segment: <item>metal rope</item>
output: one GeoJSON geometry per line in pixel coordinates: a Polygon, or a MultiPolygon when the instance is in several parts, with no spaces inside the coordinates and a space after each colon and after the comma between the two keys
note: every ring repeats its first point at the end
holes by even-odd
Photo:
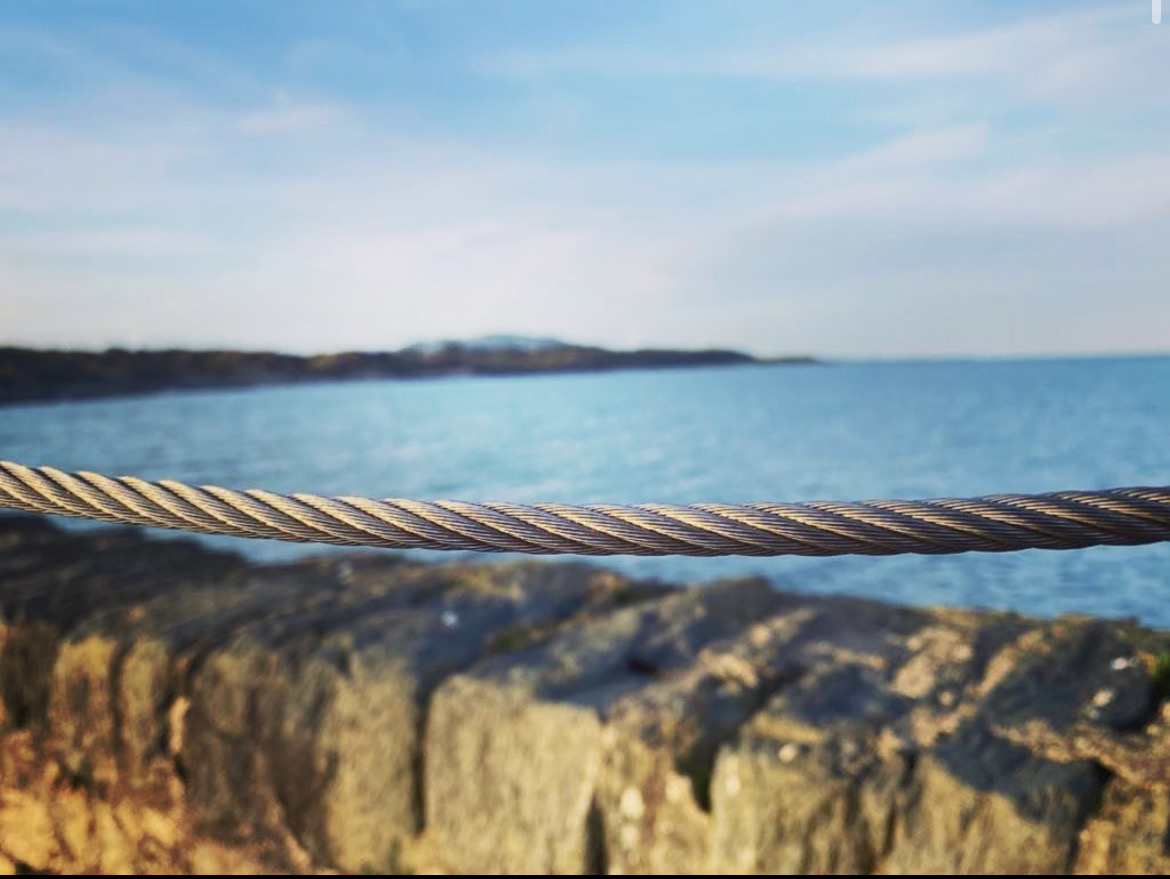
{"type": "Polygon", "coordinates": [[[435,502],[276,494],[262,490],[238,491],[213,486],[195,487],[172,481],[149,482],[132,477],[113,478],[89,472],[73,473],[0,461],[0,508],[213,534],[357,546],[543,554],[716,556],[949,554],[971,551],[1000,552],[1030,548],[1069,549],[1100,545],[1138,545],[1170,540],[1170,487],[907,501],[662,505],[589,505],[435,502]]]}

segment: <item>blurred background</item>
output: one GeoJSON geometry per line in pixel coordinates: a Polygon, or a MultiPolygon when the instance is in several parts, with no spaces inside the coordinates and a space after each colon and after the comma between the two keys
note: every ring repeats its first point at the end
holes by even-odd
{"type": "MultiPolygon", "coordinates": [[[[0,17],[0,344],[31,349],[215,349],[309,354],[388,351],[452,340],[522,355],[568,343],[611,349],[735,349],[756,362],[663,370],[224,387],[69,401],[68,387],[0,409],[0,457],[26,463],[284,491],[476,500],[640,503],[918,497],[1168,483],[1170,300],[1170,25],[1154,25],[1147,2],[898,2],[881,4],[385,2],[5,3],[0,17]],[[816,362],[766,363],[797,354],[816,362]]],[[[689,582],[756,572],[787,588],[1050,613],[1084,611],[1170,626],[1163,599],[1170,549],[1158,547],[942,558],[791,560],[614,559],[633,573],[689,582]]],[[[263,560],[323,549],[215,540],[263,560]]],[[[0,370],[15,399],[28,369],[0,370]]]]}

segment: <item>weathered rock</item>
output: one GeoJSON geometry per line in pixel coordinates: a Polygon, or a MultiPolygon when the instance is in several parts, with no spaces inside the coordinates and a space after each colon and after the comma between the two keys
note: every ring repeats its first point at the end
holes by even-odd
{"type": "Polygon", "coordinates": [[[315,595],[294,613],[245,624],[193,674],[182,759],[188,767],[191,801],[207,815],[237,823],[274,808],[313,857],[349,869],[396,867],[402,846],[422,828],[421,733],[429,693],[442,678],[474,662],[501,632],[552,625],[569,617],[618,583],[614,578],[579,566],[543,567],[517,564],[495,568],[402,568],[394,580],[359,568],[342,595],[315,595]]]}
{"type": "Polygon", "coordinates": [[[36,519],[0,519],[0,872],[316,872],[333,869],[589,872],[1166,872],[1170,831],[1170,636],[1127,623],[1068,618],[1045,623],[1006,614],[896,608],[857,599],[783,595],[761,581],[736,581],[683,592],[634,582],[582,565],[423,566],[384,555],[337,557],[281,566],[255,566],[185,541],[148,541],[131,531],[67,533],[36,519]]]}
{"type": "MultiPolygon", "coordinates": [[[[178,771],[194,822],[239,844],[253,838],[277,847],[286,860],[331,863],[351,869],[396,867],[401,847],[419,830],[422,805],[419,740],[429,693],[440,680],[491,650],[503,651],[570,618],[663,592],[663,587],[630,583],[607,572],[578,565],[422,566],[371,557],[258,569],[209,553],[209,565],[185,564],[175,570],[162,563],[154,587],[112,588],[106,600],[58,629],[28,611],[34,600],[51,604],[59,587],[94,596],[105,586],[103,562],[86,559],[63,582],[34,565],[24,565],[22,578],[5,581],[16,619],[36,619],[10,629],[11,701],[24,726],[42,726],[45,751],[59,763],[67,782],[111,798],[130,790],[148,799],[178,771]]],[[[56,552],[93,553],[109,536],[74,537],[32,527],[32,538],[56,552]]],[[[173,544],[182,562],[190,562],[188,544],[173,544]]]]}
{"type": "Polygon", "coordinates": [[[1082,831],[1075,873],[1081,874],[1108,875],[1170,875],[1170,782],[1144,789],[1120,780],[1108,785],[1099,809],[1082,831]]]}
{"type": "Polygon", "coordinates": [[[782,599],[768,609],[774,614],[764,622],[741,627],[737,633],[702,647],[688,668],[662,677],[617,701],[608,711],[605,754],[596,792],[597,811],[605,832],[603,841],[608,865],[616,873],[675,873],[714,869],[711,849],[710,784],[717,753],[775,691],[802,677],[804,670],[800,657],[788,648],[812,617],[807,608],[796,606],[786,610],[782,599]]]}
{"type": "Polygon", "coordinates": [[[1102,789],[1104,774],[1090,762],[1058,763],[1037,757],[1025,749],[998,739],[974,722],[926,753],[917,763],[907,803],[895,814],[896,830],[883,869],[895,873],[987,873],[1004,874],[1067,873],[1075,856],[1079,830],[1102,789]]]}
{"type": "MultiPolygon", "coordinates": [[[[728,636],[775,612],[784,600],[760,581],[743,581],[683,593],[571,628],[547,642],[512,655],[485,662],[468,674],[457,676],[438,689],[432,705],[426,740],[427,824],[437,847],[455,870],[576,873],[601,870],[609,850],[605,833],[615,822],[606,818],[597,795],[600,773],[618,739],[603,724],[615,707],[664,678],[685,671],[706,643],[728,636]]],[[[628,813],[631,800],[619,783],[613,786],[619,810],[624,796],[628,813]]]]}
{"type": "Polygon", "coordinates": [[[810,676],[791,692],[779,696],[743,731],[737,743],[722,750],[713,776],[713,868],[721,872],[780,873],[871,873],[889,832],[890,821],[911,764],[907,755],[896,749],[882,753],[874,713],[899,710],[886,691],[872,680],[877,675],[870,669],[858,666],[810,676]],[[822,726],[810,720],[805,706],[828,695],[829,700],[850,699],[856,708],[837,713],[822,726]]]}
{"type": "MultiPolygon", "coordinates": [[[[1118,694],[1119,710],[1097,717],[1101,723],[1139,724],[1151,705],[1149,676],[1114,662],[1127,644],[1115,635],[1124,628],[1066,622],[1025,628],[1019,619],[990,615],[964,617],[953,614],[919,615],[921,630],[899,633],[890,619],[872,628],[888,637],[867,650],[840,650],[840,635],[825,629],[815,649],[837,648],[829,662],[812,662],[801,682],[777,696],[745,726],[737,744],[722,751],[714,781],[715,849],[721,867],[739,872],[832,872],[957,873],[1066,872],[1076,857],[1079,831],[1100,796],[1108,774],[1097,762],[1067,753],[1057,760],[991,731],[1032,725],[1038,718],[1071,724],[1077,713],[1094,714],[1087,701],[1107,677],[1118,694]]],[[[829,622],[840,627],[841,615],[829,614],[829,622]]]]}
{"type": "Polygon", "coordinates": [[[0,845],[4,854],[13,861],[25,865],[34,870],[47,870],[54,862],[58,854],[58,846],[48,802],[27,792],[9,789],[0,792],[0,845]]]}

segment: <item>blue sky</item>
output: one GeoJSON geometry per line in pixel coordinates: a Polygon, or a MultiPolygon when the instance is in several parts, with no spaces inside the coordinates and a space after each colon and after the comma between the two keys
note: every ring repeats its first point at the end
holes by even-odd
{"type": "Polygon", "coordinates": [[[763,354],[803,352],[839,357],[1047,354],[1170,351],[1170,24],[1152,25],[1147,1],[798,3],[580,2],[90,2],[5,0],[0,18],[0,343],[98,348],[110,345],[269,348],[301,352],[396,348],[420,340],[521,332],[614,346],[731,346],[763,354]]]}

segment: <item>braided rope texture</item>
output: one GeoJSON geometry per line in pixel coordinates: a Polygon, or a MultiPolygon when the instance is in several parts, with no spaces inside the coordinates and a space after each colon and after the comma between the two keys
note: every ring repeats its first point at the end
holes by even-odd
{"type": "Polygon", "coordinates": [[[1170,487],[1138,488],[908,501],[661,505],[475,503],[278,494],[261,490],[239,491],[212,486],[194,487],[174,481],[151,482],[128,476],[115,478],[87,472],[71,473],[0,461],[0,508],[221,535],[400,549],[464,550],[537,554],[722,556],[951,554],[971,551],[1000,552],[1031,548],[1070,549],[1101,545],[1138,545],[1170,540],[1170,487]]]}

